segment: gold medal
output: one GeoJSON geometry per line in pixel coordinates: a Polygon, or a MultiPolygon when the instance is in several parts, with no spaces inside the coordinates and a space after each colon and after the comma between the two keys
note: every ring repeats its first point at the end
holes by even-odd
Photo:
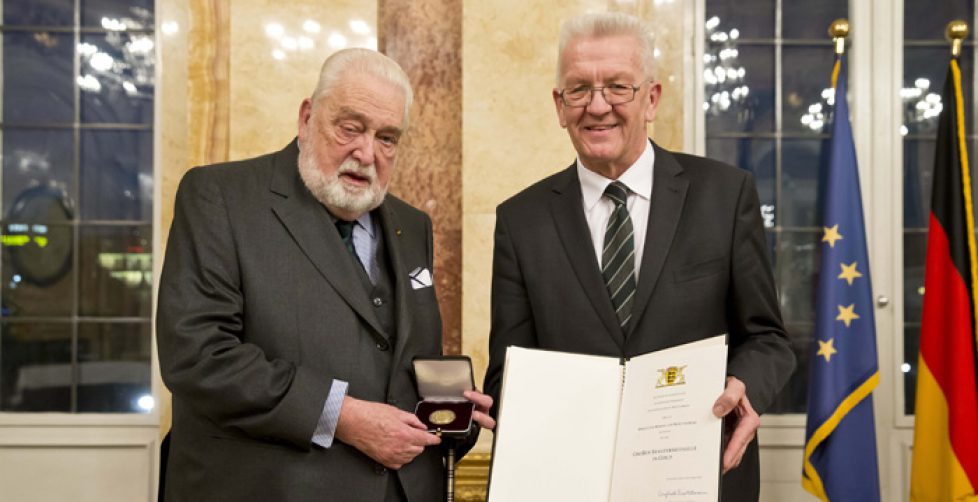
{"type": "Polygon", "coordinates": [[[443,410],[438,410],[431,413],[428,418],[431,423],[437,425],[446,425],[451,423],[456,419],[456,415],[453,411],[445,409],[441,409],[443,410]]]}

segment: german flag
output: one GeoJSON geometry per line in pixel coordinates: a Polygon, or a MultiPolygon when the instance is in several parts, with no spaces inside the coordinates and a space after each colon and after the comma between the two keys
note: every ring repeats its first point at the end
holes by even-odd
{"type": "Polygon", "coordinates": [[[952,59],[943,91],[943,111],[939,120],[925,275],[925,288],[916,399],[916,416],[911,483],[911,501],[927,501],[978,500],[978,396],[976,368],[976,309],[978,277],[971,183],[965,140],[963,103],[960,70],[956,59],[952,59]]]}

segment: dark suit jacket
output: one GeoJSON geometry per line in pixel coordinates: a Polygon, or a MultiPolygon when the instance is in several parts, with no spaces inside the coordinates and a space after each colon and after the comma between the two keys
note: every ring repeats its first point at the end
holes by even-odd
{"type": "Polygon", "coordinates": [[[348,381],[350,397],[388,403],[412,412],[418,399],[410,367],[413,356],[441,353],[441,322],[433,288],[411,289],[408,274],[417,267],[433,267],[432,229],[429,217],[390,195],[377,211],[393,274],[397,335],[382,330],[355,267],[325,208],[306,190],[298,174],[296,142],[279,152],[246,161],[196,168],[187,173],[180,185],[160,284],[157,327],[161,375],[173,394],[173,424],[165,491],[167,500],[382,501],[390,476],[398,476],[410,502],[436,500],[443,493],[441,452],[433,447],[393,474],[350,446],[337,441],[327,450],[310,442],[334,378],[348,381]]]}
{"type": "MultiPolygon", "coordinates": [[[[728,373],[745,382],[750,403],[762,414],[793,371],[794,362],[781,321],[753,179],[748,172],[707,159],[669,152],[654,145],[655,159],[650,214],[632,318],[626,334],[620,328],[602,278],[584,214],[580,184],[574,165],[524,190],[497,208],[492,288],[492,326],[485,389],[498,403],[505,350],[511,345],[620,357],[630,357],[727,332],[730,336],[728,373]]],[[[759,482],[756,441],[741,466],[724,477],[723,500],[756,500],[759,482]]]]}

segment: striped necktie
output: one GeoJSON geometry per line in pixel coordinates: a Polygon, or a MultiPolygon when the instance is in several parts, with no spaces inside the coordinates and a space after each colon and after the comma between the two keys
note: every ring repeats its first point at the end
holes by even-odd
{"type": "Polygon", "coordinates": [[[616,205],[606,228],[602,255],[602,274],[621,327],[625,328],[631,316],[632,305],[636,287],[633,226],[626,206],[628,189],[623,183],[616,181],[607,186],[603,194],[616,205]]]}

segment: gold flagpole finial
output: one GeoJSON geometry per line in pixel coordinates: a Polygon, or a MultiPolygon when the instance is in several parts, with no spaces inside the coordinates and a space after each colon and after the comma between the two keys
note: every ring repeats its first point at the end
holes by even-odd
{"type": "Polygon", "coordinates": [[[844,18],[840,18],[833,21],[829,26],[828,33],[835,43],[835,53],[840,55],[844,52],[845,46],[845,41],[849,32],[849,24],[848,20],[844,18]]]}
{"type": "Polygon", "coordinates": [[[959,57],[963,40],[968,37],[969,31],[967,23],[962,20],[953,20],[947,24],[945,32],[945,37],[952,45],[952,57],[959,57]]]}

